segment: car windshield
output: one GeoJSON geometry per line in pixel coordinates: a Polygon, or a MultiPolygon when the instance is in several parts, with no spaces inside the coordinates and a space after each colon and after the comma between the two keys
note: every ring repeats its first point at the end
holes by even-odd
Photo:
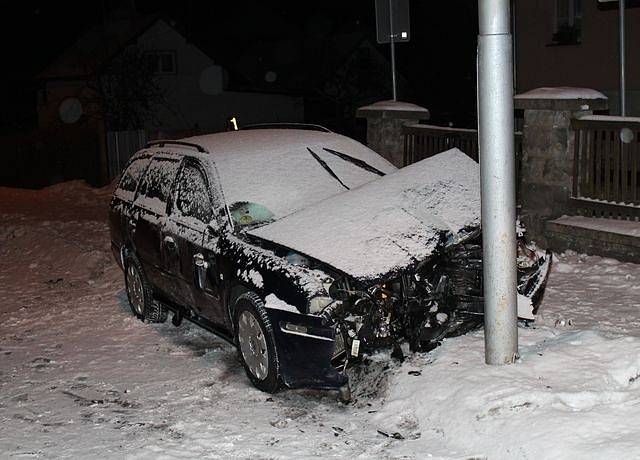
{"type": "Polygon", "coordinates": [[[250,228],[255,228],[270,222],[274,221],[274,214],[264,206],[260,204],[252,202],[236,202],[229,207],[232,219],[235,225],[245,229],[250,228]]]}
{"type": "Polygon", "coordinates": [[[241,227],[258,226],[277,220],[325,199],[360,186],[396,169],[383,158],[358,142],[337,134],[311,131],[267,129],[222,133],[195,139],[211,152],[219,175],[221,188],[235,223],[241,227]]]}

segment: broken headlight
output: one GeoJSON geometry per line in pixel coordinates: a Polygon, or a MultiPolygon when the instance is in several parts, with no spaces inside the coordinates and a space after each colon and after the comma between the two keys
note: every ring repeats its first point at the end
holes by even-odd
{"type": "Polygon", "coordinates": [[[331,297],[323,296],[317,296],[310,299],[308,305],[308,310],[309,314],[318,314],[328,306],[335,301],[331,297]]]}

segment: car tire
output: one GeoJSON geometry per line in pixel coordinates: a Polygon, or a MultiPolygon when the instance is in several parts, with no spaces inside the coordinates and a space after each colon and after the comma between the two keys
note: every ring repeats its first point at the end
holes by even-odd
{"type": "Polygon", "coordinates": [[[125,283],[128,301],[133,315],[142,321],[155,322],[162,322],[166,321],[168,314],[167,308],[163,305],[153,299],[153,291],[146,277],[139,261],[135,255],[130,254],[125,257],[125,283]]]}
{"type": "Polygon", "coordinates": [[[145,312],[145,321],[152,323],[163,323],[167,321],[168,315],[168,308],[158,301],[153,299],[145,312]]]}
{"type": "Polygon", "coordinates": [[[238,350],[238,354],[247,375],[254,386],[262,391],[273,393],[279,389],[281,381],[280,379],[279,364],[272,325],[266,312],[263,301],[255,293],[247,292],[239,296],[235,304],[234,315],[234,328],[235,340],[238,350]]]}

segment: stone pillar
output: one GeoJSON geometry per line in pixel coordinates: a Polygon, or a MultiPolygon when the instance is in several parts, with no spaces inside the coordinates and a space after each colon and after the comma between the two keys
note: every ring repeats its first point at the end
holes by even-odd
{"type": "Polygon", "coordinates": [[[572,118],[583,115],[592,114],[594,110],[608,110],[608,99],[602,94],[594,90],[578,88],[540,88],[515,96],[515,109],[524,109],[523,143],[519,190],[521,208],[520,216],[528,231],[529,237],[542,245],[547,244],[544,232],[544,221],[566,215],[572,214],[571,197],[573,174],[574,144],[574,134],[570,124],[572,118]]]}
{"type": "Polygon", "coordinates": [[[410,103],[394,101],[382,101],[359,108],[356,113],[357,118],[367,118],[367,145],[397,167],[403,167],[404,149],[404,138],[402,134],[402,127],[406,124],[429,119],[429,111],[425,108],[410,103]]]}

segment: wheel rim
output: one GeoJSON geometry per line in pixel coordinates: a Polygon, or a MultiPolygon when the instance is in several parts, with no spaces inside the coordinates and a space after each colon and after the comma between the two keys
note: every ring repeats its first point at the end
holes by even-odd
{"type": "Polygon", "coordinates": [[[252,375],[258,379],[263,380],[267,377],[269,358],[266,340],[262,329],[258,321],[252,313],[245,310],[240,314],[238,325],[238,336],[240,348],[243,359],[252,375]]]}
{"type": "Polygon", "coordinates": [[[142,316],[144,312],[144,295],[142,281],[139,272],[133,265],[129,265],[127,269],[127,291],[131,305],[136,314],[142,316]]]}

